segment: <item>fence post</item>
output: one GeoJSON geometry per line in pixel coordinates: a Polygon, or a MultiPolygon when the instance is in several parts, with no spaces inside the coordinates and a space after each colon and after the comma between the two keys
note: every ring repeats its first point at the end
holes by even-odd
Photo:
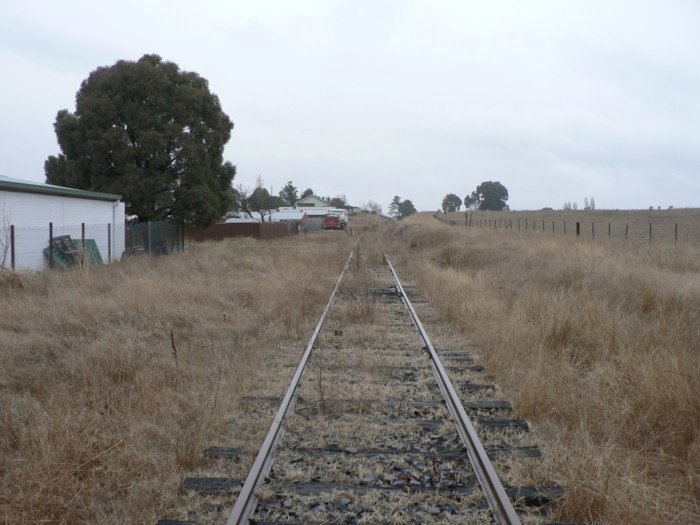
{"type": "Polygon", "coordinates": [[[649,225],[649,242],[653,241],[652,240],[652,222],[650,222],[649,225]]]}
{"type": "Polygon", "coordinates": [[[566,233],[566,221],[563,221],[563,234],[565,237],[566,233]]]}
{"type": "Polygon", "coordinates": [[[111,254],[112,250],[111,237],[111,223],[108,223],[107,226],[108,249],[108,264],[112,263],[111,262],[111,254]]]}
{"type": "Polygon", "coordinates": [[[85,238],[85,222],[81,223],[81,266],[84,266],[85,238]]]}
{"type": "Polygon", "coordinates": [[[528,229],[528,221],[529,220],[525,219],[525,231],[529,230],[528,229]]]}
{"type": "Polygon", "coordinates": [[[628,238],[628,231],[629,225],[625,225],[625,238],[626,242],[628,238]]]}
{"type": "Polygon", "coordinates": [[[53,224],[51,221],[49,224],[49,268],[52,269],[53,267],[53,224]]]}
{"type": "Polygon", "coordinates": [[[592,239],[596,238],[595,237],[594,223],[593,221],[591,225],[592,229],[592,239]]]}
{"type": "Polygon", "coordinates": [[[611,224],[609,221],[608,227],[609,241],[611,238],[611,224]]]}
{"type": "Polygon", "coordinates": [[[555,233],[555,221],[552,221],[552,232],[554,236],[555,233]]]}
{"type": "Polygon", "coordinates": [[[580,222],[577,221],[576,224],[576,236],[579,237],[580,235],[580,222]]]}
{"type": "Polygon", "coordinates": [[[148,249],[149,255],[152,255],[151,233],[151,221],[149,220],[147,225],[148,227],[148,249]]]}
{"type": "Polygon", "coordinates": [[[542,231],[544,234],[545,230],[545,221],[543,218],[542,223],[542,231]]]}
{"type": "MultiPolygon", "coordinates": [[[[15,229],[14,225],[10,225],[10,241],[11,263],[11,268],[14,272],[15,268],[15,229]]],[[[677,232],[677,228],[676,226],[676,230],[677,232]]]]}
{"type": "MultiPolygon", "coordinates": [[[[676,222],[675,226],[674,239],[674,244],[677,244],[678,236],[678,226],[676,222]]],[[[13,267],[14,270],[14,265],[13,267]]],[[[14,264],[14,260],[13,263],[14,264]]]]}

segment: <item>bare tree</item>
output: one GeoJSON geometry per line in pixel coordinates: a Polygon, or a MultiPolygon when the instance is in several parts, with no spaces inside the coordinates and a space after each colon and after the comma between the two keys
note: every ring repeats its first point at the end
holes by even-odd
{"type": "Polygon", "coordinates": [[[382,206],[378,203],[374,201],[370,200],[365,205],[367,210],[371,213],[377,214],[380,215],[382,214],[382,206]]]}

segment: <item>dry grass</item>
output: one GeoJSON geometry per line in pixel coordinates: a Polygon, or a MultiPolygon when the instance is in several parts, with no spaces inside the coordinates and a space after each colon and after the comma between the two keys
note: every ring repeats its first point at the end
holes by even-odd
{"type": "Polygon", "coordinates": [[[241,446],[242,442],[254,454],[259,443],[246,443],[247,423],[241,421],[243,395],[277,381],[286,386],[294,369],[275,364],[296,362],[351,247],[352,238],[333,232],[275,241],[237,240],[215,244],[193,245],[189,253],[157,258],[132,257],[109,267],[34,275],[0,275],[0,519],[7,523],[152,523],[174,507],[182,477],[201,462],[201,449],[207,445],[241,446]]]}
{"type": "MultiPolygon", "coordinates": [[[[483,212],[469,213],[473,225],[500,223],[501,231],[508,223],[516,232],[520,221],[520,233],[553,235],[552,227],[554,224],[554,235],[574,235],[576,222],[581,223],[581,236],[588,239],[593,236],[599,240],[608,240],[608,225],[610,225],[610,237],[618,243],[623,240],[649,242],[649,224],[652,223],[652,238],[654,242],[674,242],[677,227],[678,243],[689,245],[700,243],[700,209],[696,208],[667,210],[606,210],[584,211],[537,210],[527,211],[483,212]]],[[[439,219],[458,222],[464,227],[465,216],[464,211],[438,215],[439,219]]]]}
{"type": "Polygon", "coordinates": [[[622,246],[614,244],[566,241],[560,238],[506,235],[481,230],[469,232],[439,224],[428,215],[418,216],[395,226],[404,230],[401,236],[392,232],[393,252],[403,254],[403,263],[443,318],[480,348],[483,360],[521,412],[534,424],[544,445],[549,476],[568,487],[558,512],[563,519],[604,523],[700,523],[700,250],[692,246],[622,246]]]}

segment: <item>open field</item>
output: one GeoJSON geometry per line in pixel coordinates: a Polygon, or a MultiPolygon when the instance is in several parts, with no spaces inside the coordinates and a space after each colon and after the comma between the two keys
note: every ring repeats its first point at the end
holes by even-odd
{"type": "Polygon", "coordinates": [[[560,237],[513,235],[482,229],[449,228],[426,214],[418,214],[393,226],[391,253],[399,253],[422,291],[449,324],[480,349],[489,371],[505,389],[509,399],[534,425],[544,447],[545,460],[551,476],[568,488],[560,509],[562,519],[603,523],[688,523],[700,521],[700,374],[700,248],[681,244],[673,251],[663,245],[570,242],[560,237]]]}
{"type": "MultiPolygon", "coordinates": [[[[159,258],[132,257],[112,266],[76,271],[0,277],[0,518],[9,523],[152,523],[163,516],[181,516],[198,503],[178,491],[184,477],[203,471],[201,448],[212,445],[241,447],[245,452],[227,475],[244,477],[274,415],[274,406],[251,412],[244,396],[282,396],[348,252],[364,231],[371,233],[373,249],[362,249],[366,260],[386,250],[435,310],[434,321],[443,325],[435,345],[472,345],[517,412],[529,418],[545,459],[532,469],[516,464],[507,465],[513,479],[556,481],[567,488],[558,510],[562,519],[603,523],[688,523],[700,521],[700,374],[700,247],[680,243],[674,251],[665,244],[574,242],[565,237],[513,235],[482,229],[450,228],[424,213],[397,223],[371,216],[352,219],[353,238],[336,231],[269,241],[242,239],[193,246],[188,253],[159,258]]],[[[334,313],[334,323],[367,325],[379,313],[361,303],[334,313]]],[[[347,333],[348,342],[369,349],[375,331],[347,333]]],[[[338,387],[329,374],[326,396],[338,387]]]]}
{"type": "MultiPolygon", "coordinates": [[[[678,243],[700,245],[700,209],[696,208],[667,210],[619,210],[569,211],[546,210],[489,212],[469,212],[471,224],[477,227],[496,227],[502,230],[524,233],[534,233],[561,236],[575,236],[576,221],[580,223],[582,238],[591,239],[607,240],[609,235],[614,240],[649,241],[650,223],[652,227],[652,242],[675,242],[676,226],[678,243]]],[[[446,214],[439,213],[437,217],[442,220],[465,226],[465,212],[455,212],[446,214]]]]}

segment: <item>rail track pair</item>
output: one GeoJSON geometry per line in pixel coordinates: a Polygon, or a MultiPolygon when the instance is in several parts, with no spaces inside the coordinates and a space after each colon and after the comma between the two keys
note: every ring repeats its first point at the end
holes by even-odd
{"type": "MultiPolygon", "coordinates": [[[[377,375],[379,368],[387,371],[372,383],[363,383],[361,378],[349,379],[349,387],[355,389],[354,399],[327,399],[321,387],[321,374],[315,402],[299,394],[320,337],[356,253],[351,252],[301,358],[283,399],[258,398],[252,402],[280,403],[274,419],[228,517],[227,525],[254,523],[346,523],[403,522],[401,517],[416,512],[416,522],[495,522],[501,524],[521,523],[511,499],[542,508],[556,494],[532,487],[504,487],[489,458],[519,450],[526,455],[537,456],[539,451],[533,447],[483,446],[466,409],[476,416],[479,425],[518,430],[527,429],[525,422],[484,416],[492,411],[510,408],[507,403],[483,398],[463,404],[457,389],[490,394],[489,385],[468,382],[455,389],[447,371],[468,368],[478,373],[479,365],[464,366],[472,360],[465,351],[442,352],[461,366],[445,367],[390,259],[383,253],[385,265],[375,277],[383,285],[368,291],[383,310],[385,337],[393,353],[372,360],[372,347],[365,356],[355,349],[350,358],[355,361],[342,364],[339,357],[343,344],[337,343],[331,361],[318,364],[318,372],[332,374],[335,368],[351,372],[365,364],[377,375]],[[332,425],[343,425],[349,445],[340,443],[332,425]],[[382,400],[364,397],[372,392],[386,393],[382,400]],[[393,515],[380,512],[382,506],[400,509],[393,515]],[[327,435],[315,439],[309,436],[328,427],[327,435]],[[291,426],[296,434],[285,443],[285,432],[291,426]],[[395,385],[402,395],[390,395],[395,385]],[[418,343],[419,352],[407,351],[418,343]],[[300,471],[289,480],[289,471],[300,471]],[[442,399],[434,399],[437,390],[442,399]],[[393,344],[394,338],[405,338],[393,344]]],[[[188,480],[184,484],[194,490],[212,485],[205,479],[188,480]]],[[[196,523],[161,520],[161,524],[196,523]]],[[[336,329],[335,334],[342,341],[343,329],[336,329]]],[[[353,308],[356,298],[348,302],[347,308],[353,308]]],[[[336,382],[348,380],[341,373],[336,382]]]]}

